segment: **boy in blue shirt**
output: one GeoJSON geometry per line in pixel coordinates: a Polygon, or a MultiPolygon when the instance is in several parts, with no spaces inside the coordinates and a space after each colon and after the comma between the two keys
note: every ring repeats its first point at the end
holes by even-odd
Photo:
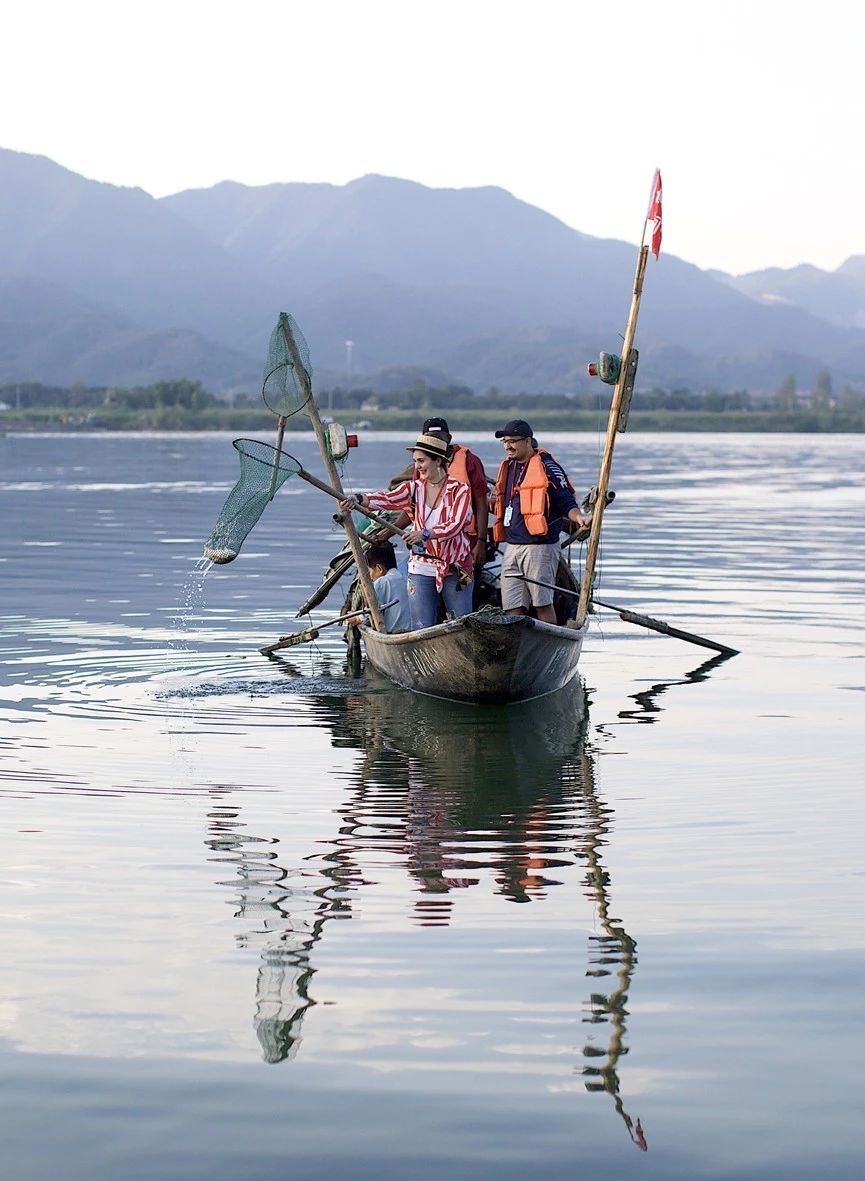
{"type": "Polygon", "coordinates": [[[393,545],[389,541],[370,545],[366,552],[366,559],[374,585],[377,599],[383,609],[382,614],[386,632],[391,633],[411,630],[411,623],[407,587],[405,575],[397,569],[396,557],[393,545]]]}

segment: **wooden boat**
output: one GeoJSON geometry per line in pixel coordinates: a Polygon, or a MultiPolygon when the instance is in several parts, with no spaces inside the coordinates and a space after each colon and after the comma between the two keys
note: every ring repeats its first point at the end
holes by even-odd
{"type": "MultiPolygon", "coordinates": [[[[577,597],[576,620],[566,625],[564,611],[557,605],[557,625],[544,623],[530,617],[480,612],[428,629],[402,635],[388,635],[367,627],[361,630],[368,658],[374,667],[401,686],[420,693],[466,702],[517,702],[544,696],[566,686],[575,676],[588,621],[602,519],[609,486],[609,476],[616,433],[625,426],[636,373],[637,353],[632,347],[649,247],[641,243],[623,351],[616,374],[604,453],[600,471],[583,578],[577,597]]],[[[568,567],[560,561],[557,584],[570,590],[576,585],[568,567]]]]}
{"type": "Polygon", "coordinates": [[[506,703],[530,700],[559,690],[574,680],[587,627],[557,626],[526,616],[516,616],[487,609],[415,632],[389,634],[362,627],[361,633],[370,664],[395,683],[414,692],[455,701],[479,703],[506,703]]]}
{"type": "MultiPolygon", "coordinates": [[[[614,387],[581,584],[578,589],[568,566],[561,561],[556,583],[563,594],[577,600],[575,619],[568,619],[573,605],[556,604],[557,625],[524,616],[513,616],[488,608],[416,632],[388,634],[384,631],[373,586],[363,555],[362,542],[349,512],[344,520],[350,555],[338,555],[323,584],[301,609],[303,613],[321,600],[353,559],[370,624],[359,628],[369,663],[397,685],[423,695],[478,704],[529,701],[558,691],[574,680],[593,602],[595,571],[604,509],[609,500],[609,478],[616,435],[625,429],[636,376],[638,355],[633,345],[649,249],[645,239],[650,216],[654,222],[653,250],[657,258],[660,248],[660,173],[655,173],[649,214],[644,223],[621,358],[602,353],[601,364],[588,370],[614,387]]],[[[333,487],[317,485],[340,499],[344,494],[306,372],[289,331],[283,326],[297,373],[306,380],[306,405],[333,487]]],[[[737,650],[669,626],[661,621],[594,600],[618,613],[620,619],[718,651],[726,658],[737,650]]]]}

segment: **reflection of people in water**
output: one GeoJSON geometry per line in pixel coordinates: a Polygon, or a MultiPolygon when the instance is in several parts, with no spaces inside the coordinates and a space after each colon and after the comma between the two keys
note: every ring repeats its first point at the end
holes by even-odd
{"type": "Polygon", "coordinates": [[[618,921],[609,918],[609,879],[600,857],[611,827],[611,815],[595,792],[593,763],[585,747],[585,697],[580,686],[524,706],[468,710],[452,704],[388,691],[313,700],[313,719],[330,727],[334,745],[354,747],[362,754],[352,772],[336,835],[298,871],[278,864],[279,841],[246,833],[235,806],[212,809],[209,845],[219,860],[235,866],[236,916],[248,924],[237,941],[259,949],[254,1024],[265,1060],[274,1063],[294,1058],[301,1042],[304,1015],[313,1004],[314,950],[330,918],[348,915],[359,892],[376,886],[364,864],[401,864],[416,885],[412,916],[420,926],[449,924],[464,892],[487,887],[505,903],[537,904],[580,863],[586,864],[585,890],[595,903],[602,933],[592,937],[590,974],[600,987],[589,999],[587,1020],[593,1031],[609,1030],[603,1046],[589,1039],[580,1071],[588,1091],[608,1092],[634,1143],[645,1149],[642,1127],[624,1109],[617,1066],[625,1047],[626,1003],[636,964],[636,945],[618,921]],[[601,980],[615,972],[615,986],[608,994],[600,991],[601,980]]]}
{"type": "Polygon", "coordinates": [[[502,710],[492,707],[466,710],[450,703],[390,692],[327,701],[328,720],[341,746],[349,738],[364,749],[365,757],[355,781],[362,802],[357,813],[395,808],[394,793],[401,793],[402,830],[391,824],[383,847],[404,858],[422,896],[415,903],[416,916],[425,923],[447,923],[453,905],[449,893],[479,885],[481,868],[490,868],[495,892],[520,903],[543,895],[546,886],[556,880],[545,877],[544,871],[573,863],[573,852],[563,858],[556,831],[573,791],[565,765],[568,755],[580,744],[585,724],[584,690],[578,683],[562,693],[502,710]],[[476,832],[485,832],[484,862],[474,848],[476,832]],[[393,754],[399,751],[399,773],[393,754]]]}
{"type": "MultiPolygon", "coordinates": [[[[595,902],[602,935],[592,936],[592,964],[588,974],[599,980],[616,970],[616,987],[608,993],[592,992],[587,1022],[610,1030],[605,1050],[590,1040],[584,1050],[586,1065],[581,1069],[587,1090],[609,1093],[634,1145],[648,1149],[642,1126],[624,1110],[617,1065],[625,1052],[626,1002],[636,965],[636,944],[618,921],[609,918],[609,876],[600,859],[613,819],[595,791],[593,761],[585,746],[585,691],[579,686],[522,707],[467,711],[449,703],[388,693],[328,701],[326,709],[337,742],[354,741],[365,751],[355,782],[360,801],[349,810],[370,829],[379,806],[387,822],[386,849],[404,855],[406,867],[419,885],[414,917],[424,925],[449,923],[459,890],[480,884],[485,869],[491,873],[495,893],[517,904],[542,900],[550,888],[563,883],[554,873],[582,860],[586,865],[585,891],[595,902]],[[482,853],[477,852],[478,833],[484,833],[482,853]],[[395,821],[399,813],[404,817],[401,836],[395,821]]],[[[363,850],[355,848],[353,857],[360,862],[363,850]]]]}

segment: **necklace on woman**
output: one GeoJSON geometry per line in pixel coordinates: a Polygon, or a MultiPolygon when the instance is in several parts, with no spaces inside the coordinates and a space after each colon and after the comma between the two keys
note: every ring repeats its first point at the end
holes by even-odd
{"type": "Polygon", "coordinates": [[[427,479],[427,485],[431,485],[434,490],[432,497],[428,494],[426,500],[426,505],[425,518],[437,505],[441,495],[441,490],[447,478],[445,474],[442,479],[436,482],[427,479]]]}

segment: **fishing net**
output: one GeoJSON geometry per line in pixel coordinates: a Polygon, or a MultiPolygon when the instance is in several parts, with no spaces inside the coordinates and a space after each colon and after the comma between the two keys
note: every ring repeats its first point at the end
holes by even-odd
{"type": "Polygon", "coordinates": [[[262,515],[265,507],[288,477],[302,470],[299,463],[280,449],[286,418],[303,408],[312,397],[312,368],[307,344],[300,329],[291,315],[281,312],[270,339],[261,395],[268,408],[280,417],[276,448],[254,439],[237,439],[233,444],[240,456],[240,478],[231,491],[205,545],[204,556],[215,563],[224,564],[235,560],[246,537],[262,515]]]}
{"type": "Polygon", "coordinates": [[[216,564],[226,564],[236,558],[245,539],[262,514],[266,506],[287,479],[301,470],[301,466],[293,457],[260,440],[238,439],[232,442],[240,457],[241,470],[239,479],[229,494],[216,523],[205,545],[204,556],[216,564]]]}
{"type": "Polygon", "coordinates": [[[271,335],[263,381],[262,392],[263,401],[270,410],[281,416],[290,416],[302,408],[311,396],[312,369],[307,344],[299,327],[290,314],[282,312],[271,335]]]}

